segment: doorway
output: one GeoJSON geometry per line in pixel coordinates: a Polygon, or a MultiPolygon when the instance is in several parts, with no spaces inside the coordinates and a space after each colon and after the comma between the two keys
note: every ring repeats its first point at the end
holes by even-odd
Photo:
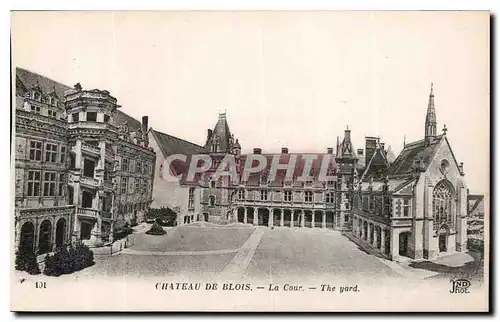
{"type": "Polygon", "coordinates": [[[403,232],[405,233],[400,233],[399,238],[399,255],[402,256],[408,256],[408,246],[409,232],[403,232]]]}
{"type": "Polygon", "coordinates": [[[447,250],[447,236],[446,234],[443,234],[439,235],[439,251],[442,252],[446,252],[447,250]]]}

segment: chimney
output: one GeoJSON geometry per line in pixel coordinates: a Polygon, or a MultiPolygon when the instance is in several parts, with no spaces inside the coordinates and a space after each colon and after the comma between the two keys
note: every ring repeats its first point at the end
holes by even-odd
{"type": "Polygon", "coordinates": [[[328,149],[327,147],[327,154],[333,154],[333,148],[329,147],[328,149]]]}
{"type": "Polygon", "coordinates": [[[262,151],[261,148],[254,148],[253,150],[253,154],[261,154],[262,151]]]}
{"type": "Polygon", "coordinates": [[[284,147],[282,147],[281,152],[283,154],[288,154],[289,151],[288,148],[284,147]]]}
{"type": "Polygon", "coordinates": [[[361,156],[364,154],[364,150],[362,149],[357,149],[357,154],[361,156]]]}
{"type": "Polygon", "coordinates": [[[380,143],[381,150],[385,152],[385,143],[380,143]]]}
{"type": "Polygon", "coordinates": [[[142,127],[144,132],[147,132],[149,127],[148,126],[148,116],[143,116],[142,119],[142,127]]]}
{"type": "Polygon", "coordinates": [[[377,144],[377,140],[379,140],[375,137],[365,137],[365,157],[367,161],[368,162],[372,157],[375,152],[377,144]]]}
{"type": "Polygon", "coordinates": [[[213,131],[210,129],[208,129],[207,132],[207,138],[210,139],[212,137],[213,131]]]}

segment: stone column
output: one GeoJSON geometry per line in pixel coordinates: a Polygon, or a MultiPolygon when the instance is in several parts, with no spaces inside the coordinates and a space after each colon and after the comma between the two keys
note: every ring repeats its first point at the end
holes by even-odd
{"type": "Polygon", "coordinates": [[[247,224],[247,207],[244,207],[244,223],[247,224]]]}
{"type": "Polygon", "coordinates": [[[291,220],[290,227],[294,227],[295,212],[294,209],[291,209],[291,220]]]}
{"type": "Polygon", "coordinates": [[[315,228],[315,212],[313,209],[311,219],[312,220],[311,223],[311,227],[314,228],[315,228]]]}
{"type": "Polygon", "coordinates": [[[302,228],[305,227],[305,214],[304,210],[301,210],[300,213],[301,217],[301,221],[300,225],[302,228]]]}
{"type": "Polygon", "coordinates": [[[57,222],[57,218],[51,218],[51,247],[52,251],[55,251],[56,243],[56,232],[57,226],[56,228],[57,222]]]}
{"type": "Polygon", "coordinates": [[[284,225],[284,209],[280,209],[280,226],[283,227],[284,225]]]}
{"type": "Polygon", "coordinates": [[[379,227],[375,225],[373,229],[373,246],[378,249],[378,243],[377,243],[379,236],[378,237],[377,227],[379,227]]]}
{"type": "Polygon", "coordinates": [[[253,221],[253,225],[258,225],[258,208],[254,207],[253,210],[254,208],[253,221]]]}
{"type": "Polygon", "coordinates": [[[399,256],[399,232],[396,230],[392,230],[391,233],[391,249],[390,253],[392,261],[393,260],[397,260],[399,256]]]}
{"type": "Polygon", "coordinates": [[[326,211],[323,211],[322,214],[322,228],[326,228],[326,211]]]}
{"type": "Polygon", "coordinates": [[[386,253],[385,244],[385,229],[381,227],[381,246],[380,251],[384,254],[386,253]]]}
{"type": "Polygon", "coordinates": [[[272,208],[268,208],[269,213],[268,220],[268,225],[269,227],[273,227],[274,223],[274,215],[273,210],[272,208]]]}

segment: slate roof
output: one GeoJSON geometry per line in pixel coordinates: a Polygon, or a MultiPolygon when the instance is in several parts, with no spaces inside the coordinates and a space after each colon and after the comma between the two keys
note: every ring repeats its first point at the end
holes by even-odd
{"type": "Polygon", "coordinates": [[[212,132],[212,136],[207,136],[207,140],[205,146],[209,151],[212,144],[213,137],[218,137],[219,142],[219,146],[217,152],[220,153],[231,153],[229,145],[229,141],[232,135],[230,131],[229,126],[227,122],[226,115],[225,113],[219,113],[218,120],[212,132]]]}
{"type": "Polygon", "coordinates": [[[64,93],[68,90],[72,88],[71,87],[55,81],[46,77],[22,68],[16,66],[16,90],[19,90],[18,95],[25,91],[30,89],[38,84],[42,90],[43,93],[47,94],[51,92],[55,89],[56,94],[61,101],[64,97],[64,93]]]}
{"type": "Polygon", "coordinates": [[[121,111],[117,109],[114,116],[114,124],[118,126],[124,123],[127,125],[131,132],[135,130],[136,130],[140,129],[142,125],[141,122],[121,111]]]}
{"type": "MultiPolygon", "coordinates": [[[[39,85],[43,93],[46,94],[55,90],[56,94],[61,102],[64,100],[64,93],[73,88],[46,77],[22,68],[16,66],[16,96],[23,96],[24,92],[32,88],[36,85],[39,85]]],[[[139,129],[141,126],[141,122],[132,117],[120,110],[116,110],[114,120],[114,124],[119,125],[125,123],[127,124],[131,131],[139,129]]],[[[16,105],[22,104],[22,101],[16,100],[16,105]]]]}
{"type": "Polygon", "coordinates": [[[426,146],[425,140],[422,140],[407,144],[403,149],[396,159],[388,169],[388,174],[391,175],[406,174],[411,173],[416,161],[420,159],[424,162],[424,169],[421,170],[426,170],[435,154],[440,144],[443,135],[438,135],[433,141],[430,145],[426,146]]]}
{"type": "Polygon", "coordinates": [[[207,150],[203,147],[185,140],[151,129],[153,136],[158,144],[165,158],[166,157],[175,154],[183,154],[187,155],[198,154],[202,154],[207,153],[207,150]]]}
{"type": "Polygon", "coordinates": [[[482,195],[468,195],[467,199],[468,203],[468,214],[472,214],[474,212],[484,214],[484,196],[482,195]]]}

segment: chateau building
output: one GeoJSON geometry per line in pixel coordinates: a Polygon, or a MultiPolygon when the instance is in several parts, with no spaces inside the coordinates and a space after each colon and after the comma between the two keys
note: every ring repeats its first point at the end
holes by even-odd
{"type": "MultiPolygon", "coordinates": [[[[328,148],[326,154],[316,154],[311,166],[308,180],[300,181],[296,179],[303,175],[303,171],[308,154],[292,154],[297,158],[294,172],[290,180],[286,179],[286,171],[278,169],[274,178],[269,177],[274,154],[262,154],[261,148],[254,148],[253,155],[261,155],[267,159],[266,168],[259,172],[250,174],[248,179],[242,178],[242,170],[246,160],[250,155],[241,155],[241,144],[230,131],[225,114],[220,114],[214,130],[209,129],[205,146],[212,159],[212,170],[206,172],[201,184],[202,188],[202,209],[206,220],[217,222],[232,222],[251,223],[255,225],[324,228],[331,228],[341,230],[350,229],[352,205],[353,183],[356,178],[356,167],[358,158],[352,145],[349,128],[346,130],[342,143],[337,142],[337,151],[335,155],[332,148],[328,148]],[[227,176],[212,180],[213,174],[227,153],[235,156],[239,180],[238,184],[232,183],[227,176]],[[327,175],[334,178],[327,182],[319,182],[317,178],[324,158],[328,158],[327,175]]],[[[286,147],[281,149],[279,164],[287,164],[292,156],[286,147]]]]}
{"type": "Polygon", "coordinates": [[[376,138],[366,138],[366,159],[368,163],[356,185],[352,232],[353,236],[379,254],[394,260],[401,256],[417,259],[423,258],[432,259],[444,253],[466,251],[467,235],[466,225],[467,207],[467,190],[464,178],[463,163],[458,164],[446,135],[447,130],[445,125],[442,134],[438,135],[433,90],[431,86],[424,131],[425,136],[422,140],[406,144],[397,158],[391,163],[388,159],[382,143],[376,138]]]}
{"type": "Polygon", "coordinates": [[[201,146],[149,128],[147,115],[139,122],[121,111],[116,99],[105,90],[85,90],[78,84],[72,88],[21,68],[16,68],[15,129],[15,245],[28,244],[41,254],[72,241],[81,240],[95,247],[113,240],[113,234],[127,225],[142,222],[148,207],[168,207],[177,213],[176,224],[181,225],[199,221],[222,223],[235,222],[272,227],[292,227],[342,230],[379,255],[395,260],[401,257],[432,259],[444,253],[465,251],[467,246],[467,214],[480,202],[468,195],[464,178],[463,163],[458,163],[446,136],[446,127],[438,135],[433,88],[430,92],[423,139],[406,144],[398,156],[377,137],[365,137],[365,148],[355,149],[351,137],[351,130],[347,128],[342,139],[337,137],[336,151],[332,148],[321,154],[292,153],[285,147],[278,153],[263,153],[261,148],[254,148],[252,154],[242,154],[242,145],[230,130],[226,113],[221,113],[214,128],[208,130],[205,145],[201,146]],[[191,180],[185,180],[190,158],[195,155],[208,156],[212,162],[210,169],[191,180]],[[214,174],[228,156],[234,158],[238,182],[233,182],[228,175],[214,179],[214,174]],[[268,161],[263,169],[245,176],[244,166],[248,160],[254,162],[257,156],[268,161]],[[166,160],[175,155],[183,155],[189,159],[166,164],[166,160]],[[317,179],[324,169],[329,180],[317,179]],[[281,166],[294,163],[291,173],[281,166]],[[274,174],[273,162],[279,167],[274,174]]]}
{"type": "Polygon", "coordinates": [[[72,88],[21,68],[16,68],[15,127],[15,232],[16,249],[20,244],[29,244],[39,254],[52,251],[55,247],[77,240],[96,246],[113,239],[113,232],[124,226],[126,222],[140,221],[145,210],[152,202],[152,183],[155,154],[148,146],[147,127],[147,117],[143,118],[143,124],[118,110],[117,100],[106,91],[96,90],[83,90],[79,83],[72,88]]]}

